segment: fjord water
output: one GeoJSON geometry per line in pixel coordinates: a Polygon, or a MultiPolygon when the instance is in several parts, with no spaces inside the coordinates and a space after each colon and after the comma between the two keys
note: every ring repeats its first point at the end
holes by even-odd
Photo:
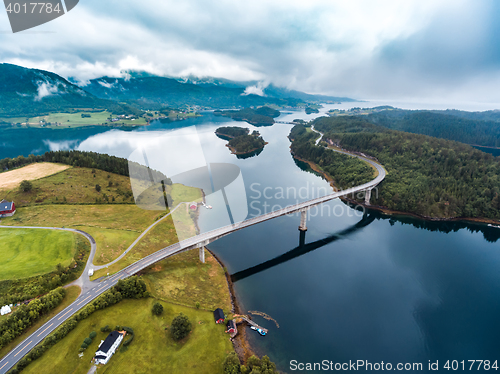
{"type": "MultiPolygon", "coordinates": [[[[337,200],[311,210],[304,239],[298,231],[299,219],[297,215],[281,217],[235,232],[212,243],[209,248],[217,254],[235,279],[234,288],[243,311],[258,311],[270,315],[279,325],[256,315],[254,320],[270,330],[265,338],[248,329],[247,335],[258,353],[269,355],[283,372],[290,372],[290,361],[306,362],[366,360],[372,363],[422,363],[425,373],[429,361],[438,361],[442,372],[446,360],[500,360],[500,318],[500,229],[485,225],[447,222],[431,223],[409,217],[393,217],[370,211],[364,214],[337,200]]],[[[269,143],[258,156],[238,160],[213,133],[218,126],[230,124],[254,128],[250,125],[206,114],[202,118],[173,123],[154,122],[151,126],[128,131],[112,130],[78,139],[78,148],[126,157],[131,153],[139,133],[162,134],[176,127],[196,125],[205,157],[208,162],[228,162],[240,166],[246,190],[241,199],[246,197],[249,216],[331,192],[327,183],[291,157],[287,136],[292,126],[285,124],[256,128],[269,143]]],[[[201,209],[200,228],[204,232],[221,224],[212,211],[201,209]]],[[[214,193],[206,198],[215,208],[224,202],[214,193]]],[[[302,112],[282,115],[283,120],[306,117],[302,112]]],[[[60,133],[57,139],[46,138],[54,146],[67,140],[60,133]]],[[[14,157],[23,152],[12,152],[8,156],[14,157]]]]}

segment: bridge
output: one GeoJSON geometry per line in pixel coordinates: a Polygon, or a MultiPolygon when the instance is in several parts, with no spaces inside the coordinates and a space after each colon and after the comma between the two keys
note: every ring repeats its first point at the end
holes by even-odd
{"type": "Polygon", "coordinates": [[[236,223],[209,231],[171,245],[152,254],[138,261],[124,269],[96,284],[92,288],[86,289],[82,288],[82,293],[74,302],[43,325],[0,360],[0,374],[7,373],[25,355],[44,339],[78,311],[115,285],[118,281],[129,277],[152,265],[157,262],[179,253],[199,247],[200,261],[204,262],[204,247],[214,241],[233,232],[282,216],[300,212],[301,216],[299,230],[307,231],[307,213],[310,208],[337,198],[355,194],[359,192],[365,192],[365,203],[369,204],[372,189],[376,187],[386,176],[385,170],[381,165],[366,157],[349,153],[345,151],[333,149],[334,151],[358,158],[370,164],[378,173],[374,179],[361,185],[309,200],[236,223]]]}

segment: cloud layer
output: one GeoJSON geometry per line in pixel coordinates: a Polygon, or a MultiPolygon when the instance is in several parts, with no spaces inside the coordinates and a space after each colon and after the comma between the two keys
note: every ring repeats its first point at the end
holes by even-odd
{"type": "MultiPolygon", "coordinates": [[[[67,77],[71,76],[83,81],[104,75],[119,76],[122,70],[135,69],[162,75],[183,76],[213,76],[237,80],[260,80],[308,92],[369,98],[419,98],[447,100],[500,102],[500,93],[496,88],[500,82],[500,54],[499,25],[500,5],[493,0],[474,2],[469,0],[405,1],[390,0],[373,2],[369,0],[348,1],[315,0],[306,2],[295,0],[254,0],[250,2],[192,0],[178,1],[151,1],[85,0],[65,16],[30,31],[15,34],[1,33],[0,57],[2,61],[50,70],[67,77]]],[[[0,18],[6,32],[9,25],[4,13],[0,18]]]]}

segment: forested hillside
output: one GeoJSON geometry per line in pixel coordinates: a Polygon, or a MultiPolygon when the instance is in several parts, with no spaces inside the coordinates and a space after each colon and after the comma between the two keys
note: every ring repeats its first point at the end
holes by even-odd
{"type": "Polygon", "coordinates": [[[386,207],[390,209],[432,217],[456,217],[500,219],[500,159],[479,151],[465,144],[428,136],[390,130],[374,125],[359,117],[341,117],[327,118],[323,117],[314,121],[315,128],[324,133],[326,138],[346,149],[357,151],[376,157],[384,166],[388,173],[386,179],[379,185],[378,194],[372,194],[372,204],[386,207]]]}
{"type": "Polygon", "coordinates": [[[372,168],[362,161],[357,158],[338,153],[320,146],[315,146],[314,141],[318,136],[316,132],[307,131],[303,125],[297,125],[292,128],[289,138],[292,140],[291,150],[293,155],[302,159],[313,162],[333,178],[337,187],[344,189],[368,182],[374,178],[374,172],[372,168]]]}
{"type": "Polygon", "coordinates": [[[495,121],[495,113],[483,112],[476,113],[457,111],[421,111],[399,110],[389,110],[371,114],[367,116],[368,120],[373,123],[392,129],[421,134],[457,141],[464,143],[492,147],[500,147],[500,122],[495,121]]]}
{"type": "Polygon", "coordinates": [[[245,94],[245,88],[214,85],[183,83],[171,78],[152,76],[133,75],[128,78],[120,78],[104,77],[92,80],[83,89],[98,97],[135,104],[140,106],[153,103],[179,107],[187,105],[195,105],[214,108],[226,108],[256,106],[270,104],[295,106],[304,102],[300,99],[267,97],[251,94],[245,94]]]}
{"type": "Polygon", "coordinates": [[[108,110],[116,114],[129,113],[140,113],[137,109],[108,100],[104,100],[96,97],[64,79],[56,74],[42,70],[30,69],[6,63],[0,65],[0,116],[4,117],[33,116],[46,114],[52,112],[70,111],[75,109],[98,110],[108,110]]]}
{"type": "Polygon", "coordinates": [[[256,126],[267,126],[271,125],[275,123],[274,119],[280,115],[280,111],[264,106],[256,109],[247,108],[239,110],[228,110],[222,111],[218,110],[214,111],[215,116],[216,115],[228,117],[238,121],[245,121],[256,126]]]}

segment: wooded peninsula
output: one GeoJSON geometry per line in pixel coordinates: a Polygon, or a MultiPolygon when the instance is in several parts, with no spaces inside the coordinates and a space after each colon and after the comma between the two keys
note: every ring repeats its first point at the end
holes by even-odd
{"type": "MultiPolygon", "coordinates": [[[[324,134],[324,145],[337,146],[351,151],[362,152],[379,160],[387,170],[387,177],[378,187],[378,194],[372,194],[372,204],[391,210],[415,214],[428,218],[463,218],[500,219],[500,159],[465,144],[424,135],[402,132],[375,125],[362,118],[354,116],[343,117],[319,118],[312,122],[313,127],[324,134]]],[[[335,160],[324,147],[313,145],[317,134],[307,131],[303,125],[296,125],[292,130],[290,136],[293,140],[291,149],[295,156],[317,164],[329,172],[338,185],[343,188],[366,181],[367,175],[360,166],[354,165],[346,168],[346,160],[335,160]],[[350,176],[350,169],[357,171],[350,176]]]]}

